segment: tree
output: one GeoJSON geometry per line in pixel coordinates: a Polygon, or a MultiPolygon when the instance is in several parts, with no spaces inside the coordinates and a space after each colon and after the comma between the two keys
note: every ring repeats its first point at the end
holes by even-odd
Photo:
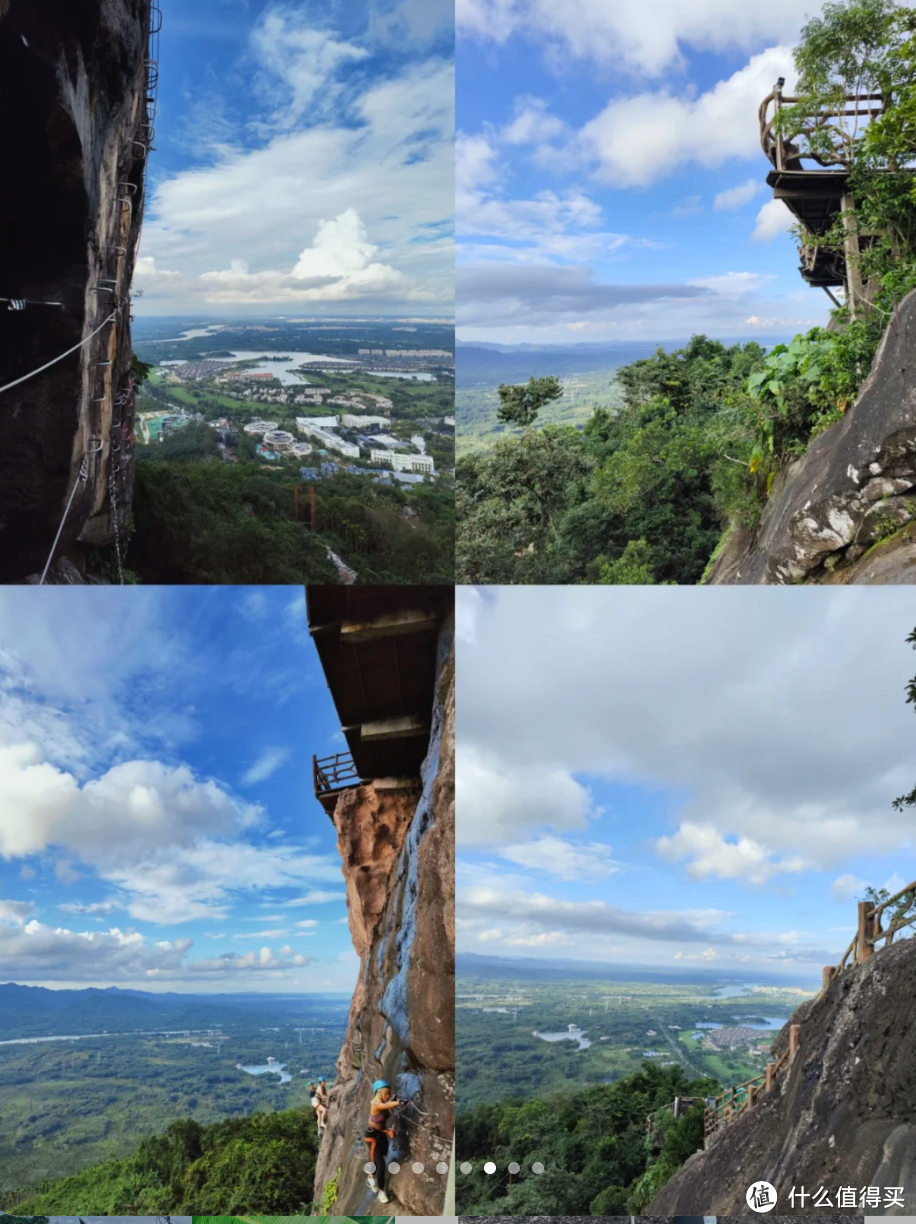
{"type": "Polygon", "coordinates": [[[539,412],[547,403],[559,399],[563,394],[563,390],[556,376],[547,376],[539,378],[531,377],[527,385],[512,385],[500,384],[498,388],[500,406],[497,412],[497,418],[501,423],[517,425],[526,428],[531,427],[535,422],[539,412]]]}
{"type": "MultiPolygon", "coordinates": [[[[894,799],[892,807],[901,812],[904,807],[916,806],[916,786],[910,792],[894,799]]],[[[906,686],[906,703],[916,707],[916,677],[913,677],[906,686]]],[[[916,648],[916,629],[914,629],[906,639],[907,643],[916,648]]]]}

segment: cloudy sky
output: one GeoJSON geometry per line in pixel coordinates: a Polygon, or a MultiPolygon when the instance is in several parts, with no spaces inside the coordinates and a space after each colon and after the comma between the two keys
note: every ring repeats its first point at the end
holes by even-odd
{"type": "Polygon", "coordinates": [[[916,602],[906,588],[732,588],[716,591],[675,588],[599,588],[459,588],[458,801],[460,950],[487,955],[564,958],[689,968],[701,966],[741,975],[758,970],[820,982],[820,968],[838,959],[855,932],[856,901],[866,885],[896,890],[916,878],[913,812],[895,813],[891,800],[916,785],[916,716],[905,703],[905,684],[916,671],[916,655],[905,639],[916,623],[916,602]]]}
{"type": "Polygon", "coordinates": [[[770,165],[760,150],[757,108],[779,75],[794,83],[791,50],[807,15],[820,12],[819,0],[773,0],[765,4],[725,0],[458,0],[457,125],[458,325],[461,338],[507,342],[685,338],[701,330],[716,336],[790,335],[827,321],[829,300],[800,281],[786,207],[772,201],[764,181],[770,165]]]}
{"type": "Polygon", "coordinates": [[[356,0],[316,3],[275,0],[160,0],[163,14],[155,153],[150,157],[150,192],[135,283],[144,293],[135,306],[141,314],[261,314],[306,306],[309,313],[451,315],[454,283],[454,21],[452,0],[356,0]]]}
{"type": "Polygon", "coordinates": [[[242,990],[349,991],[357,968],[348,933],[342,876],[331,823],[311,793],[311,756],[339,751],[342,738],[325,680],[307,632],[302,588],[48,588],[38,600],[30,587],[0,590],[0,980],[48,986],[123,986],[199,992],[242,990]]]}

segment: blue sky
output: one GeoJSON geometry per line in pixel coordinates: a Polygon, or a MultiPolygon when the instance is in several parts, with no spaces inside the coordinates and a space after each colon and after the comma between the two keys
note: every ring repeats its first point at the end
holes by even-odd
{"type": "Polygon", "coordinates": [[[916,671],[916,657],[905,639],[916,623],[916,605],[905,589],[742,589],[710,593],[686,588],[459,588],[458,814],[460,951],[503,956],[540,956],[712,970],[733,975],[760,972],[819,982],[822,966],[837,961],[855,932],[856,901],[867,885],[896,891],[916,878],[916,843],[911,812],[896,813],[891,801],[916,783],[916,717],[905,701],[905,684],[916,671]]]}
{"type": "Polygon", "coordinates": [[[333,825],[311,792],[311,757],[339,751],[343,736],[307,629],[303,588],[49,588],[43,592],[13,587],[0,591],[0,979],[47,986],[126,986],[187,992],[250,990],[350,991],[358,965],[346,922],[345,894],[333,825]]]}
{"type": "Polygon", "coordinates": [[[701,331],[718,337],[787,336],[827,321],[830,302],[821,290],[808,289],[799,277],[788,212],[765,188],[769,163],[760,150],[757,107],[780,74],[793,84],[792,50],[806,16],[820,11],[817,2],[774,0],[765,6],[740,0],[503,0],[458,0],[457,126],[458,335],[466,340],[561,343],[578,341],[679,339],[701,331]]]}
{"type": "Polygon", "coordinates": [[[218,314],[323,313],[450,315],[453,307],[454,125],[454,20],[451,0],[353,0],[324,3],[284,3],[280,0],[162,0],[155,152],[150,156],[148,201],[135,284],[144,293],[135,306],[140,314],[218,314]]]}

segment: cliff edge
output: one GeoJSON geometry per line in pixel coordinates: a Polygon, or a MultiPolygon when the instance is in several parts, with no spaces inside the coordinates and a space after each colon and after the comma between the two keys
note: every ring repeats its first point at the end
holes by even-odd
{"type": "Polygon", "coordinates": [[[454,1117],[454,672],[453,619],[448,620],[439,637],[439,663],[429,747],[421,772],[422,789],[405,789],[400,779],[381,780],[344,791],[333,812],[346,883],[350,929],[361,966],[329,1106],[329,1114],[316,1168],[315,1201],[334,1214],[378,1214],[377,1200],[366,1179],[367,1148],[363,1140],[375,1078],[385,1078],[405,1105],[397,1114],[389,1158],[401,1168],[389,1176],[390,1211],[402,1215],[438,1215],[443,1211],[447,1177],[436,1165],[450,1165],[454,1117]]]}
{"type": "Polygon", "coordinates": [[[835,1200],[840,1187],[881,1187],[880,1205],[870,1208],[867,1214],[912,1215],[916,1212],[916,1019],[911,1002],[916,995],[916,940],[908,938],[881,950],[860,966],[835,979],[825,993],[801,1005],[773,1043],[777,1059],[788,1046],[789,1023],[801,1025],[798,1054],[771,1091],[719,1133],[707,1150],[694,1155],[649,1204],[651,1214],[694,1213],[751,1217],[744,1195],[753,1180],[770,1181],[779,1195],[777,1207],[796,1215],[820,1216],[826,1204],[815,1205],[814,1198],[821,1186],[828,1190],[836,1214],[861,1218],[861,1206],[840,1208],[835,1200]],[[884,1200],[888,1187],[902,1187],[902,1205],[887,1207],[884,1200]],[[791,1188],[807,1190],[812,1197],[790,1206],[791,1188]]]}
{"type": "Polygon", "coordinates": [[[866,583],[893,584],[916,583],[916,536],[908,526],[916,515],[916,290],[904,298],[887,327],[870,372],[855,401],[842,420],[814,438],[803,456],[778,474],[759,528],[754,531],[732,528],[709,569],[708,584],[866,583]]]}
{"type": "Polygon", "coordinates": [[[149,121],[158,73],[149,51],[152,0],[0,0],[0,176],[8,187],[0,195],[0,387],[9,387],[0,394],[0,582],[18,582],[43,569],[72,491],[74,495],[55,555],[76,557],[77,569],[56,581],[75,581],[84,551],[76,545],[108,546],[127,538],[132,490],[133,396],[128,292],[133,272],[144,201],[144,167],[153,134],[149,121]],[[42,372],[10,386],[71,349],[75,350],[42,372]]]}

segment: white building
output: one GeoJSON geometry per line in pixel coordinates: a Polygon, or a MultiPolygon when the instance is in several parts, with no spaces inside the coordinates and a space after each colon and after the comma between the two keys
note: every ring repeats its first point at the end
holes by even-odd
{"type": "Polygon", "coordinates": [[[345,442],[328,429],[322,428],[313,424],[306,418],[297,418],[297,424],[300,431],[305,434],[321,447],[335,451],[347,457],[354,458],[359,458],[360,454],[359,446],[345,442]]]}
{"type": "Polygon", "coordinates": [[[443,425],[454,427],[455,425],[455,418],[447,416],[443,418],[443,425]]]}
{"type": "Polygon", "coordinates": [[[340,419],[340,424],[346,428],[368,428],[377,426],[382,427],[388,427],[390,423],[387,417],[375,416],[370,416],[342,415],[340,419]]]}
{"type": "Polygon", "coordinates": [[[265,433],[263,440],[265,444],[275,449],[289,447],[294,441],[294,436],[290,433],[286,431],[278,429],[274,429],[265,433]]]}
{"type": "Polygon", "coordinates": [[[336,416],[296,418],[297,425],[301,432],[308,433],[313,426],[321,429],[336,428],[340,423],[340,417],[336,416]]]}
{"type": "Polygon", "coordinates": [[[289,449],[292,454],[297,457],[304,457],[312,453],[313,448],[309,443],[296,441],[291,444],[289,449]]]}
{"type": "Polygon", "coordinates": [[[250,435],[259,436],[277,429],[277,422],[266,422],[259,419],[256,419],[243,427],[245,432],[250,435]]]}
{"type": "Polygon", "coordinates": [[[400,455],[384,450],[374,450],[370,451],[370,462],[389,465],[397,472],[405,472],[435,476],[434,462],[431,456],[423,455],[400,455]]]}

